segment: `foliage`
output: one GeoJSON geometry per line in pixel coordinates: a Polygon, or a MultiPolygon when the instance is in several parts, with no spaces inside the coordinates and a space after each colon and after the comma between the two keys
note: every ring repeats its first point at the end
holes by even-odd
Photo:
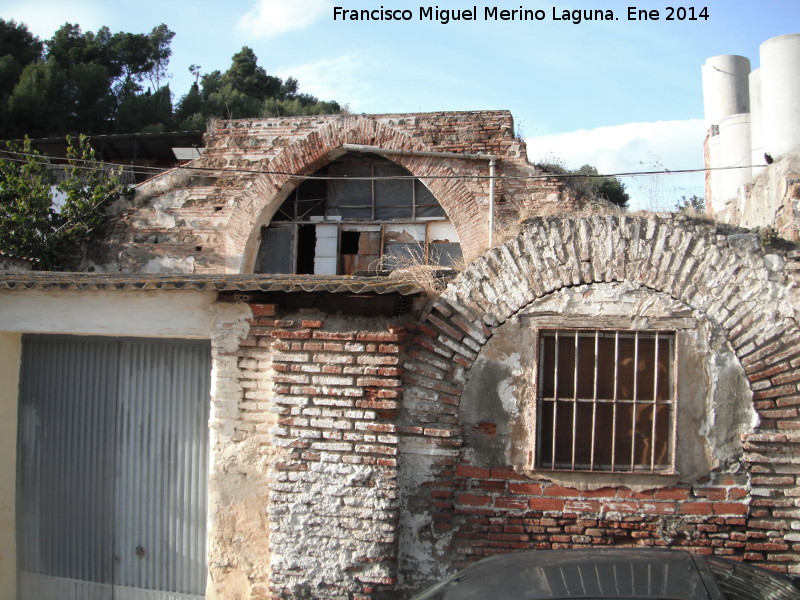
{"type": "Polygon", "coordinates": [[[189,92],[179,101],[175,113],[179,128],[183,130],[203,129],[210,119],[216,117],[232,119],[262,117],[326,114],[338,113],[342,111],[341,105],[334,101],[324,102],[311,95],[298,93],[299,85],[296,79],[290,77],[285,80],[268,74],[264,68],[258,65],[257,58],[252,49],[246,46],[232,57],[231,66],[224,73],[218,70],[202,75],[198,65],[190,65],[190,72],[197,77],[189,92]]]}
{"type": "Polygon", "coordinates": [[[755,228],[754,232],[758,234],[760,242],[764,248],[774,248],[778,246],[781,240],[777,229],[771,226],[755,228]]]}
{"type": "Polygon", "coordinates": [[[40,59],[43,51],[43,43],[30,33],[24,24],[19,25],[13,21],[5,21],[0,18],[0,106],[4,105],[7,101],[11,91],[21,75],[24,68],[28,65],[40,59]]]}
{"type": "Polygon", "coordinates": [[[121,180],[119,172],[108,168],[95,160],[94,152],[85,136],[76,139],[67,137],[67,159],[63,181],[56,185],[52,185],[51,166],[47,159],[31,149],[30,141],[26,138],[21,148],[9,144],[9,155],[16,158],[0,160],[0,251],[15,257],[30,259],[35,269],[56,270],[64,268],[77,249],[103,227],[106,221],[106,206],[127,191],[121,180]]]}
{"type": "Polygon", "coordinates": [[[705,197],[694,195],[688,198],[684,195],[675,207],[677,211],[692,216],[705,215],[705,197]]]}
{"type": "Polygon", "coordinates": [[[617,178],[600,175],[595,167],[587,164],[577,169],[566,169],[563,165],[556,163],[536,165],[547,172],[562,176],[566,186],[574,192],[577,199],[582,202],[587,203],[596,200],[603,200],[621,208],[626,208],[630,199],[629,195],[625,190],[625,185],[617,178]]]}
{"type": "Polygon", "coordinates": [[[195,77],[195,85],[173,106],[173,95],[166,82],[171,76],[168,70],[174,33],[164,23],[155,27],[148,33],[111,32],[107,26],[84,33],[78,25],[66,23],[44,42],[32,35],[26,25],[0,19],[0,139],[59,136],[79,132],[95,134],[149,132],[180,129],[203,130],[210,118],[247,118],[282,115],[336,113],[342,110],[337,102],[321,102],[313,96],[298,93],[298,81],[290,77],[285,80],[267,73],[251,48],[244,47],[234,55],[228,71],[202,74],[199,65],[191,65],[190,71],[195,77]]]}

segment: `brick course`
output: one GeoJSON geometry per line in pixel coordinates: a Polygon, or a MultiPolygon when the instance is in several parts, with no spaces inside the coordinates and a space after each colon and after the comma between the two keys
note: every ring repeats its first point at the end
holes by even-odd
{"type": "MultiPolygon", "coordinates": [[[[434,528],[449,548],[434,559],[459,566],[484,555],[529,548],[571,547],[614,544],[679,547],[751,561],[778,570],[798,572],[799,512],[795,509],[800,459],[797,404],[800,361],[790,362],[796,355],[800,333],[789,285],[793,274],[766,273],[763,254],[743,249],[736,239],[711,226],[676,217],[594,216],[590,217],[530,219],[523,235],[491,250],[469,266],[427,310],[411,342],[404,380],[407,387],[401,418],[406,426],[399,431],[410,452],[423,452],[421,442],[437,448],[442,441],[428,433],[431,423],[447,423],[460,396],[464,370],[469,370],[493,331],[532,301],[560,288],[602,282],[633,281],[681,301],[722,328],[749,376],[761,426],[745,437],[742,473],[712,472],[704,482],[634,492],[625,487],[585,491],[512,471],[504,473],[469,465],[469,452],[453,454],[453,463],[432,471],[431,483],[420,493],[409,492],[417,503],[429,493],[434,528]],[[430,365],[425,356],[442,356],[444,361],[430,365]],[[438,387],[438,381],[450,382],[446,396],[438,387]],[[433,493],[449,486],[453,494],[433,493]]],[[[457,428],[446,441],[451,449],[464,443],[457,428]]]]}
{"type": "MultiPolygon", "coordinates": [[[[178,169],[161,175],[138,187],[135,201],[119,215],[104,260],[125,272],[136,272],[151,261],[159,264],[162,272],[234,273],[251,271],[260,239],[260,227],[267,224],[275,211],[299,182],[293,175],[312,173],[332,160],[345,143],[401,150],[497,154],[497,176],[511,178],[495,180],[498,218],[525,205],[565,208],[573,207],[572,200],[563,194],[560,181],[545,177],[527,161],[525,143],[515,136],[512,116],[507,110],[383,115],[337,115],[214,122],[206,135],[206,150],[200,158],[192,162],[189,169],[178,169]]],[[[472,259],[484,250],[488,242],[489,167],[487,161],[393,154],[390,159],[422,179],[443,207],[458,233],[465,256],[472,259]]]]}
{"type": "MultiPolygon", "coordinates": [[[[269,444],[279,450],[270,468],[270,493],[263,506],[269,514],[271,558],[269,587],[273,596],[304,596],[311,590],[315,597],[340,597],[342,593],[368,598],[396,584],[397,457],[398,453],[397,397],[401,395],[401,359],[396,354],[404,332],[387,330],[386,322],[371,322],[368,329],[328,330],[326,318],[307,319],[260,317],[255,309],[247,340],[256,347],[271,351],[274,384],[268,409],[277,416],[269,432],[269,444]],[[299,544],[304,566],[298,571],[299,544]],[[342,581],[342,568],[349,575],[342,581]]],[[[240,363],[244,380],[259,372],[259,363],[240,363]]]]}

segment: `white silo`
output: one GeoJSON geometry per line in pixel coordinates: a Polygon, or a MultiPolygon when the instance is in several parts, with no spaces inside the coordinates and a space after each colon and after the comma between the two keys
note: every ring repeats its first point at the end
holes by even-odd
{"type": "Polygon", "coordinates": [[[724,119],[732,115],[750,112],[749,87],[750,60],[745,57],[734,55],[719,55],[707,59],[702,68],[703,93],[705,118],[707,126],[717,125],[724,119]]]}
{"type": "Polygon", "coordinates": [[[800,34],[788,34],[769,39],[760,46],[761,78],[761,120],[763,134],[762,138],[765,151],[776,161],[793,149],[800,148],[800,34]]]}
{"type": "Polygon", "coordinates": [[[706,167],[710,169],[706,173],[705,190],[707,211],[717,218],[722,218],[725,207],[725,200],[722,194],[722,175],[723,171],[718,168],[722,165],[720,144],[721,139],[718,134],[707,139],[705,148],[706,156],[706,167]]]}
{"type": "Polygon", "coordinates": [[[750,98],[749,87],[750,61],[746,57],[735,55],[720,55],[708,58],[702,68],[704,106],[706,123],[709,128],[707,144],[707,164],[711,169],[706,192],[714,214],[724,218],[725,206],[738,196],[739,187],[749,180],[750,172],[746,167],[750,164],[751,151],[749,125],[750,98]]]}
{"type": "Polygon", "coordinates": [[[738,197],[741,187],[750,182],[751,176],[750,163],[751,157],[750,114],[737,114],[722,120],[719,125],[720,149],[721,166],[725,168],[721,173],[722,185],[722,196],[723,202],[738,197]]]}
{"type": "Polygon", "coordinates": [[[754,179],[765,170],[766,164],[764,156],[765,152],[763,137],[763,124],[762,122],[763,108],[761,82],[761,69],[754,69],[750,74],[750,94],[751,116],[750,126],[751,144],[751,177],[754,179]]]}

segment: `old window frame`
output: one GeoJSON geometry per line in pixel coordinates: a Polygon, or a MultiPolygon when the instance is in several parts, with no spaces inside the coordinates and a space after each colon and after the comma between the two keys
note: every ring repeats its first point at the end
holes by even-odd
{"type": "Polygon", "coordinates": [[[423,182],[397,163],[378,155],[358,153],[347,153],[314,173],[317,178],[304,181],[294,188],[275,213],[273,221],[289,223],[312,222],[316,220],[351,222],[419,222],[447,220],[446,214],[442,206],[423,182]],[[347,187],[363,188],[354,195],[363,195],[368,201],[355,203],[339,200],[348,196],[347,187]],[[383,199],[388,190],[382,190],[386,186],[395,187],[394,196],[390,193],[383,199]],[[403,212],[389,217],[380,214],[384,211],[403,212]],[[347,211],[362,211],[369,214],[354,216],[347,211]]]}
{"type": "Polygon", "coordinates": [[[303,227],[337,226],[336,274],[350,274],[344,266],[343,237],[357,233],[379,232],[380,240],[379,253],[366,269],[362,267],[355,270],[372,272],[391,271],[412,264],[417,260],[425,264],[447,268],[460,258],[460,246],[455,231],[442,206],[424,183],[398,164],[382,156],[368,153],[349,152],[325,166],[314,174],[319,177],[304,181],[293,190],[274,214],[270,223],[262,227],[261,239],[254,266],[255,273],[279,273],[266,266],[270,263],[264,242],[269,230],[282,228],[291,232],[290,257],[292,267],[288,274],[308,273],[308,269],[300,270],[299,265],[300,257],[314,251],[300,245],[299,232],[303,227]],[[393,236],[405,227],[425,230],[413,240],[394,240],[393,236]],[[358,186],[356,195],[364,202],[347,202],[337,198],[348,185],[358,186]],[[438,239],[432,230],[444,224],[450,226],[457,241],[438,239]],[[383,185],[396,188],[384,197],[381,192],[383,185]],[[348,180],[348,167],[354,168],[348,180]],[[401,188],[405,189],[404,197],[397,191],[401,188]],[[386,212],[394,212],[394,216],[386,217],[386,212]]]}
{"type": "MultiPolygon", "coordinates": [[[[535,379],[536,414],[535,439],[535,466],[536,470],[568,472],[673,475],[675,471],[676,428],[678,408],[678,344],[675,330],[651,330],[553,327],[538,329],[536,348],[537,375],[535,379]],[[620,357],[620,339],[634,340],[633,365],[644,359],[640,353],[640,340],[654,340],[652,394],[639,393],[639,369],[632,369],[633,393],[620,394],[619,379],[621,361],[632,357],[620,357]],[[598,395],[601,361],[605,367],[608,357],[600,358],[600,341],[614,338],[614,372],[611,399],[598,395]],[[599,405],[611,411],[611,460],[603,463],[596,460],[599,428],[597,413],[599,405]],[[567,356],[567,366],[572,376],[570,396],[560,396],[558,387],[563,381],[558,375],[560,342],[561,338],[574,340],[572,369],[567,356]],[[586,355],[586,348],[579,349],[580,339],[594,341],[593,360],[589,367],[591,374],[591,397],[585,397],[578,392],[587,385],[579,380],[582,353],[586,355]],[[636,461],[636,454],[646,442],[637,442],[637,422],[649,409],[651,414],[649,437],[650,449],[649,461],[636,461]],[[578,456],[587,452],[579,440],[578,414],[587,406],[592,408],[589,443],[589,460],[578,461],[578,456]],[[628,461],[617,456],[617,447],[623,448],[625,432],[630,432],[628,461]],[[570,441],[569,460],[564,460],[560,437],[565,435],[570,441]],[[630,427],[617,429],[620,414],[624,417],[625,410],[629,412],[630,427]],[[666,353],[665,372],[659,375],[659,353],[666,353]],[[667,459],[656,459],[656,451],[663,444],[667,459]],[[547,339],[554,339],[549,359],[545,347],[547,339]],[[559,408],[566,408],[568,425],[564,425],[563,415],[559,418],[559,408]],[[552,386],[545,379],[552,374],[552,386]],[[668,412],[666,419],[659,412],[668,412]],[[553,368],[549,372],[546,363],[553,368]],[[548,394],[552,389],[552,399],[548,394]]],[[[640,436],[639,440],[648,440],[647,436],[640,436]]]]}

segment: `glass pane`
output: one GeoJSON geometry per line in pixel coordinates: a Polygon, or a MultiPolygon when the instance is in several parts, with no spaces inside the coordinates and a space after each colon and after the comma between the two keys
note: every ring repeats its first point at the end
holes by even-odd
{"type": "MultiPolygon", "coordinates": [[[[376,218],[382,219],[389,218],[411,218],[413,214],[413,179],[380,179],[375,181],[375,192],[376,218]]],[[[401,167],[391,162],[376,161],[374,165],[374,172],[377,177],[408,177],[409,173],[401,167]]]]}
{"type": "Polygon", "coordinates": [[[433,265],[445,267],[451,267],[461,260],[462,256],[462,251],[460,243],[433,243],[429,245],[430,258],[429,262],[433,265]]]}
{"type": "Polygon", "coordinates": [[[421,180],[415,180],[414,185],[415,185],[416,209],[416,216],[419,218],[445,217],[445,212],[438,201],[421,180]]]}
{"type": "Polygon", "coordinates": [[[383,264],[383,268],[391,270],[403,268],[422,263],[424,260],[422,245],[415,243],[393,243],[384,245],[383,264]]]}

